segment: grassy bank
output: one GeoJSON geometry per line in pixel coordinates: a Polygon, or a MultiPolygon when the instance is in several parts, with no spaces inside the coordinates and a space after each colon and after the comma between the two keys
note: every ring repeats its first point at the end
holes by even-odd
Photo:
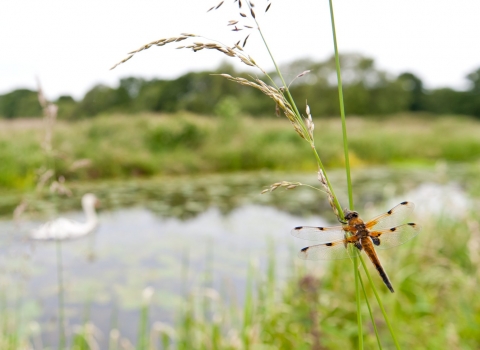
{"type": "MultiPolygon", "coordinates": [[[[296,135],[284,119],[222,118],[208,118],[185,114],[167,115],[148,115],[135,116],[115,115],[105,116],[73,123],[60,122],[55,126],[53,143],[54,153],[54,167],[58,175],[63,175],[69,180],[80,180],[137,177],[142,176],[226,172],[264,169],[306,171],[315,170],[307,144],[296,135]],[[80,159],[90,159],[88,167],[76,168],[75,162],[80,159]]],[[[378,164],[414,163],[427,164],[442,160],[458,162],[480,161],[480,121],[463,117],[438,117],[404,114],[380,118],[349,118],[349,139],[353,152],[351,156],[353,165],[359,167],[378,164]]],[[[6,188],[30,189],[35,184],[37,171],[46,161],[41,145],[44,133],[41,120],[16,120],[0,122],[0,186],[6,188]]],[[[337,119],[320,119],[315,122],[317,146],[327,167],[340,167],[343,162],[340,125],[337,119]]]]}
{"type": "MultiPolygon", "coordinates": [[[[175,324],[165,325],[165,320],[148,317],[148,306],[143,306],[136,316],[138,327],[137,349],[354,349],[357,341],[353,278],[350,273],[352,264],[347,260],[332,261],[329,267],[317,263],[305,265],[293,255],[278,260],[272,247],[258,261],[266,269],[259,269],[257,263],[250,266],[244,299],[238,305],[229,285],[225,282],[217,289],[194,288],[182,299],[175,324]],[[287,277],[281,280],[277,270],[287,265],[287,277]]],[[[423,228],[419,236],[412,241],[394,249],[379,252],[382,261],[392,280],[397,293],[392,294],[383,286],[373,266],[369,268],[396,330],[402,349],[476,349],[480,341],[480,301],[477,295],[479,272],[478,250],[480,235],[477,217],[469,213],[462,217],[451,218],[425,215],[419,218],[423,228]]],[[[44,325],[28,326],[13,302],[7,307],[5,295],[0,294],[0,308],[2,315],[0,322],[0,344],[2,349],[28,349],[30,344],[38,344],[39,335],[48,331],[44,325]]],[[[84,328],[79,327],[70,337],[68,349],[97,349],[94,345],[98,336],[87,317],[84,328]]],[[[124,339],[126,330],[121,328],[110,331],[110,349],[133,349],[124,339]]],[[[369,320],[365,318],[365,349],[377,349],[374,333],[369,320]]],[[[377,326],[385,350],[394,346],[385,324],[377,319],[377,326]]],[[[205,281],[220,277],[205,264],[205,281]]],[[[368,300],[373,301],[372,290],[367,286],[368,300]]],[[[378,306],[372,304],[375,315],[379,314],[378,306]]],[[[365,315],[367,306],[362,299],[362,307],[365,315]]],[[[108,337],[108,330],[102,330],[104,335],[108,337]]],[[[205,262],[213,258],[205,255],[205,262]]],[[[116,310],[107,310],[115,316],[116,310]]],[[[42,349],[42,346],[35,345],[34,349],[42,349]]],[[[217,264],[225,263],[218,259],[217,264]]]]}
{"type": "MultiPolygon", "coordinates": [[[[236,319],[235,313],[221,312],[226,309],[217,303],[211,319],[206,319],[192,307],[187,309],[177,330],[181,340],[177,349],[201,349],[205,348],[238,349],[354,349],[357,345],[354,285],[350,275],[351,265],[345,261],[333,261],[330,269],[317,269],[318,276],[311,267],[298,266],[293,270],[291,279],[276,286],[273,276],[276,262],[271,255],[270,268],[272,275],[252,274],[256,287],[246,298],[242,317],[236,319]]],[[[480,303],[475,296],[479,277],[477,248],[480,237],[476,217],[467,216],[460,221],[436,217],[422,218],[424,227],[419,237],[401,247],[379,253],[394,282],[397,292],[390,295],[385,288],[379,288],[386,309],[393,320],[402,348],[409,349],[474,349],[480,343],[479,320],[480,303]]],[[[377,324],[384,349],[394,348],[386,325],[377,319],[377,324]]],[[[374,332],[369,320],[365,320],[366,326],[365,349],[377,349],[374,332]]],[[[366,285],[368,298],[373,301],[373,291],[366,285]]],[[[371,302],[375,315],[380,313],[378,306],[371,302]]],[[[378,283],[376,272],[373,267],[369,266],[372,275],[378,283]]],[[[367,314],[367,307],[363,299],[362,307],[367,314]]]]}

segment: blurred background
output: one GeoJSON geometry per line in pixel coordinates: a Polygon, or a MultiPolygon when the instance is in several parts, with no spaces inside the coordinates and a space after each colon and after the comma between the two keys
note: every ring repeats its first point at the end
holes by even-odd
{"type": "MultiPolygon", "coordinates": [[[[315,161],[307,143],[298,136],[284,116],[276,117],[274,102],[256,90],[229,81],[214,74],[262,78],[261,73],[219,53],[175,50],[176,45],[149,49],[113,70],[108,70],[128,52],[154,40],[191,32],[232,44],[249,34],[231,31],[227,21],[239,17],[238,2],[228,1],[216,10],[206,13],[215,3],[204,1],[145,2],[87,1],[78,4],[50,1],[19,1],[5,4],[0,17],[0,217],[0,349],[346,349],[358,346],[354,278],[350,261],[304,262],[296,257],[297,251],[307,245],[288,234],[295,225],[337,225],[324,193],[303,186],[259,194],[275,182],[292,181],[318,187],[315,161]],[[85,192],[97,196],[99,229],[75,240],[31,240],[31,231],[48,221],[62,216],[81,223],[87,219],[80,203],[85,192]]],[[[475,296],[479,277],[480,221],[480,60],[478,52],[480,2],[468,0],[454,2],[408,0],[398,4],[371,0],[335,4],[347,119],[355,207],[366,220],[407,199],[417,204],[415,221],[422,225],[420,236],[398,248],[378,253],[397,293],[391,295],[373,269],[369,269],[402,347],[416,349],[477,349],[480,345],[480,303],[475,296]]],[[[285,77],[301,112],[309,105],[314,120],[316,147],[343,207],[348,203],[328,2],[256,1],[254,7],[269,45],[285,77]]],[[[252,32],[244,49],[271,75],[276,75],[258,32],[252,32]]],[[[366,291],[384,348],[395,346],[368,285],[366,291]]],[[[366,303],[362,306],[366,349],[377,346],[366,303]]]]}

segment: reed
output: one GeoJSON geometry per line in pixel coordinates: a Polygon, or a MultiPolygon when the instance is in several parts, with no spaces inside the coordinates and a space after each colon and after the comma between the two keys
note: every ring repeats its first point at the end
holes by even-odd
{"type": "MultiPolygon", "coordinates": [[[[339,289],[337,275],[344,275],[344,267],[336,266],[319,278],[298,267],[293,269],[293,277],[280,289],[276,280],[276,262],[274,244],[270,242],[266,274],[262,273],[252,261],[249,269],[246,293],[239,327],[235,327],[238,317],[238,311],[228,312],[224,302],[210,284],[212,276],[211,267],[207,267],[205,283],[201,293],[192,293],[185,302],[181,320],[174,332],[156,322],[148,334],[149,299],[152,293],[146,293],[140,315],[137,349],[145,349],[155,346],[154,340],[160,339],[164,349],[175,343],[178,349],[203,349],[208,348],[227,349],[252,348],[269,345],[278,348],[302,348],[322,349],[324,343],[334,347],[326,338],[346,334],[339,348],[355,343],[349,339],[356,337],[358,347],[371,346],[372,341],[364,331],[361,318],[362,308],[360,301],[362,291],[372,321],[377,345],[381,349],[383,340],[390,346],[400,348],[385,311],[380,292],[376,290],[364,261],[359,259],[369,282],[365,285],[359,272],[357,259],[353,259],[355,274],[355,290],[346,287],[339,289]],[[374,315],[380,309],[393,339],[382,338],[382,329],[376,325],[374,315]],[[340,305],[352,295],[356,296],[356,304],[354,308],[348,305],[340,305]],[[378,307],[370,305],[368,298],[373,294],[378,302],[378,307]],[[351,319],[356,319],[356,334],[349,329],[351,319]]],[[[138,53],[151,47],[198,38],[207,41],[196,41],[179,49],[191,49],[195,52],[203,50],[215,50],[229,57],[236,58],[247,65],[259,68],[268,79],[268,84],[260,79],[246,79],[223,74],[224,78],[260,90],[277,104],[278,111],[282,111],[300,138],[308,143],[319,169],[318,180],[338,220],[344,220],[343,210],[329,180],[315,143],[314,124],[308,104],[305,109],[305,115],[301,114],[272,55],[282,87],[266,73],[245,50],[250,34],[233,45],[224,45],[193,34],[184,33],[179,36],[157,40],[131,52],[120,64],[124,63],[138,53]]],[[[479,235],[472,234],[463,248],[457,244],[460,236],[450,237],[451,246],[436,247],[446,258],[437,260],[444,269],[451,266],[443,260],[453,259],[458,277],[465,280],[471,291],[478,280],[478,274],[474,268],[479,235]],[[462,253],[458,255],[448,249],[456,249],[462,253]]],[[[350,164],[341,83],[341,74],[335,33],[332,0],[330,6],[335,48],[344,142],[345,165],[347,173],[350,209],[353,209],[353,193],[350,178],[350,164]]],[[[425,309],[418,306],[419,296],[412,292],[401,296],[402,301],[388,300],[386,306],[393,310],[395,316],[407,320],[414,314],[421,316],[425,309]]],[[[228,23],[236,31],[241,24],[244,29],[257,29],[270,52],[260,27],[254,3],[238,1],[240,20],[228,23]],[[243,19],[247,19],[256,25],[243,24],[243,19]]],[[[64,329],[61,245],[57,241],[57,255],[59,298],[59,348],[65,348],[67,343],[64,329]]],[[[427,284],[412,273],[401,280],[400,291],[415,291],[415,285],[441,287],[442,279],[435,275],[429,275],[427,284]]],[[[110,334],[110,348],[134,348],[128,341],[120,337],[120,332],[114,328],[110,334]]],[[[430,254],[418,254],[412,263],[404,256],[402,261],[411,271],[420,265],[414,265],[426,261],[430,254]]],[[[457,331],[454,324],[444,340],[452,348],[458,348],[457,331]]],[[[267,191],[272,191],[278,188],[294,189],[304,183],[283,181],[273,184],[267,191]]],[[[417,338],[427,348],[442,344],[442,341],[417,338]]],[[[415,345],[415,339],[407,335],[405,342],[411,346],[415,345]]],[[[213,252],[208,251],[207,262],[213,261],[213,252]]],[[[470,232],[478,232],[478,227],[471,223],[470,232]]],[[[217,10],[224,5],[223,1],[209,10],[217,10]]],[[[412,256],[421,252],[416,248],[412,248],[412,256]]],[[[436,297],[430,294],[425,297],[434,302],[436,297]]],[[[451,224],[452,231],[456,231],[460,225],[451,224]]],[[[265,7],[265,13],[272,7],[270,1],[265,7]]],[[[467,305],[467,300],[460,294],[459,299],[467,305]]],[[[467,315],[473,319],[476,314],[466,311],[467,315]]],[[[469,329],[466,325],[462,331],[469,335],[469,329]]],[[[417,335],[423,335],[422,330],[416,329],[417,335]]],[[[448,312],[443,316],[448,319],[448,312]]]]}
{"type": "Polygon", "coordinates": [[[63,272],[62,251],[61,247],[62,243],[60,239],[55,241],[56,247],[56,253],[57,275],[58,301],[58,338],[58,347],[60,350],[65,349],[67,345],[66,338],[65,322],[66,322],[64,314],[64,293],[63,272]]]}
{"type": "Polygon", "coordinates": [[[137,339],[137,345],[136,349],[141,350],[148,350],[150,345],[149,344],[150,339],[148,330],[149,328],[149,312],[150,304],[154,291],[153,287],[148,287],[143,290],[142,295],[142,299],[143,303],[140,312],[140,321],[138,334],[137,339]]]}
{"type": "MultiPolygon", "coordinates": [[[[203,41],[194,41],[193,44],[179,46],[178,49],[190,49],[196,52],[204,49],[215,50],[228,56],[239,59],[245,65],[258,68],[266,77],[269,84],[258,78],[249,79],[231,76],[230,74],[220,74],[220,76],[237,83],[257,89],[276,102],[277,114],[282,111],[300,137],[308,142],[318,166],[318,179],[326,194],[331,207],[340,222],[345,222],[344,212],[328,178],[326,170],[317,150],[314,139],[314,130],[315,126],[311,114],[310,107],[306,104],[305,116],[301,114],[289,90],[289,86],[286,82],[268,45],[256,15],[254,2],[245,1],[243,10],[241,0],[234,0],[238,5],[240,16],[238,20],[230,20],[228,26],[233,27],[233,31],[245,30],[249,33],[244,39],[229,46],[195,34],[183,33],[179,36],[156,40],[142,46],[136,50],[129,52],[129,56],[113,66],[111,70],[132,58],[136,54],[154,46],[163,46],[170,43],[199,38],[203,41]],[[255,29],[258,33],[262,40],[274,66],[278,77],[282,84],[281,86],[263,69],[257,63],[245,50],[246,43],[251,34],[255,29]]],[[[345,167],[350,211],[354,208],[346,123],[340,64],[337,41],[333,7],[333,1],[329,0],[329,5],[334,47],[342,130],[345,167]]],[[[361,288],[366,296],[359,270],[359,260],[363,268],[379,305],[386,323],[389,329],[396,348],[401,349],[381,300],[361,255],[352,259],[354,272],[358,338],[358,348],[363,349],[364,336],[363,331],[361,304],[361,288]]],[[[302,184],[283,181],[274,184],[262,193],[270,192],[279,187],[292,189],[302,184]]],[[[367,301],[369,311],[377,339],[377,343],[381,347],[374,316],[367,301]]],[[[221,2],[207,11],[218,10],[225,2],[221,2]]],[[[244,347],[249,348],[248,337],[244,337],[244,347]]],[[[268,2],[265,13],[270,9],[272,3],[268,2]]],[[[296,78],[305,75],[308,71],[299,74],[296,78]]],[[[245,314],[244,323],[247,318],[245,314]]]]}
{"type": "MultiPolygon", "coordinates": [[[[171,114],[139,114],[134,117],[118,114],[90,119],[75,123],[58,122],[55,134],[55,141],[62,146],[62,157],[56,163],[74,194],[76,183],[104,179],[144,178],[162,175],[201,174],[269,169],[277,171],[315,172],[316,165],[304,143],[282,118],[254,118],[246,116],[235,116],[236,128],[225,129],[223,123],[213,116],[195,116],[185,113],[171,114]],[[90,158],[90,166],[70,171],[70,165],[78,157],[90,158]]],[[[412,114],[402,114],[379,119],[348,116],[349,126],[356,131],[349,135],[351,166],[355,171],[374,166],[391,166],[408,169],[413,166],[432,167],[438,161],[444,161],[448,164],[462,163],[472,167],[480,158],[480,122],[473,119],[454,116],[435,117],[424,119],[412,114]]],[[[18,191],[31,205],[29,214],[39,210],[33,191],[36,185],[36,176],[33,170],[42,166],[43,152],[36,140],[44,133],[39,124],[33,124],[30,128],[19,128],[20,120],[3,124],[0,133],[0,141],[4,146],[0,151],[1,159],[0,185],[5,194],[0,200],[0,212],[4,215],[13,211],[20,201],[18,191]]],[[[316,119],[321,127],[314,131],[314,138],[321,141],[322,162],[331,171],[345,166],[342,146],[339,140],[340,124],[336,118],[316,119]]],[[[40,197],[51,196],[48,188],[44,188],[40,197]]],[[[65,202],[72,201],[62,196],[65,202]]]]}
{"type": "MultiPolygon", "coordinates": [[[[206,317],[203,307],[206,293],[204,288],[190,288],[178,310],[178,321],[174,326],[165,324],[163,320],[156,320],[150,328],[150,348],[155,349],[204,349],[208,348],[227,349],[244,349],[244,343],[248,344],[250,349],[261,348],[290,349],[350,349],[358,345],[356,323],[355,289],[353,283],[346,283],[340,276],[349,276],[351,269],[350,264],[334,264],[328,268],[312,270],[296,262],[293,254],[279,258],[275,252],[273,243],[268,243],[264,256],[251,262],[245,296],[240,305],[232,305],[226,301],[225,293],[216,293],[210,287],[207,292],[210,298],[209,309],[215,317],[206,317]],[[284,266],[286,273],[282,278],[278,272],[284,266]]],[[[478,249],[480,245],[480,228],[477,214],[473,212],[461,217],[425,214],[424,230],[417,240],[393,251],[389,251],[384,257],[386,263],[395,272],[396,298],[385,298],[384,304],[402,331],[402,345],[406,348],[435,350],[440,349],[475,348],[480,341],[479,326],[480,300],[476,297],[480,275],[478,249]]],[[[7,320],[10,325],[0,332],[1,349],[32,348],[28,337],[48,330],[42,325],[21,328],[32,329],[27,335],[16,334],[17,339],[13,339],[11,330],[17,329],[5,308],[6,296],[0,293],[1,323],[4,328],[7,320]]],[[[130,342],[122,336],[121,326],[113,322],[110,334],[110,349],[134,349],[130,342]]],[[[383,349],[390,349],[396,347],[385,323],[377,322],[377,330],[383,349]]],[[[373,330],[364,332],[364,347],[370,349],[379,346],[373,330]]],[[[374,299],[373,288],[365,282],[365,293],[368,300],[374,299]]],[[[217,281],[222,272],[211,272],[207,266],[204,270],[217,281]]],[[[377,304],[371,303],[372,312],[377,318],[381,311],[377,304]]],[[[385,297],[389,291],[378,290],[379,295],[385,297]]],[[[73,341],[69,341],[71,350],[76,349],[73,341]]],[[[142,322],[140,316],[137,320],[138,330],[142,322]]],[[[14,301],[12,294],[8,294],[9,300],[14,301]]],[[[108,329],[101,332],[108,336],[108,329]]],[[[85,347],[81,349],[96,349],[85,347]]]]}

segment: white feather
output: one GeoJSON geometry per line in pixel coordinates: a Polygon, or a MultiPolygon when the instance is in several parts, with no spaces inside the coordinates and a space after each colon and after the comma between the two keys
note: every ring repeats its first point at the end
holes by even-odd
{"type": "Polygon", "coordinates": [[[38,240],[58,239],[60,240],[81,237],[87,235],[95,230],[98,225],[98,220],[95,207],[98,202],[98,200],[95,195],[89,193],[82,196],[82,205],[86,218],[86,222],[79,222],[64,218],[59,218],[46,223],[31,232],[31,238],[38,240]]]}

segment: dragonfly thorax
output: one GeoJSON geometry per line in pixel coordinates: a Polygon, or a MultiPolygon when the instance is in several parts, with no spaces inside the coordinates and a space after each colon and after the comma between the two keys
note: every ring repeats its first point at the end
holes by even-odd
{"type": "Polygon", "coordinates": [[[348,222],[348,224],[351,228],[355,228],[355,231],[351,230],[349,231],[353,232],[357,232],[362,230],[366,230],[366,227],[364,222],[359,216],[357,212],[353,211],[345,210],[345,218],[348,222]]]}

